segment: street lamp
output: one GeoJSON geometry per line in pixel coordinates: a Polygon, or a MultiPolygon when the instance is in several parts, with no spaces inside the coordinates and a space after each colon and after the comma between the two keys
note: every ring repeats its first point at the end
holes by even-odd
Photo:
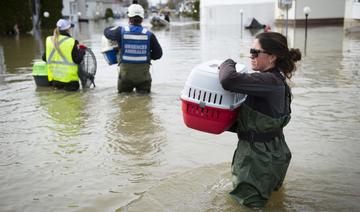
{"type": "Polygon", "coordinates": [[[307,6],[303,8],[303,11],[306,16],[307,16],[311,11],[310,7],[307,6]]]}
{"type": "Polygon", "coordinates": [[[50,12],[45,11],[43,14],[44,17],[47,18],[48,18],[50,14],[48,13],[50,12]]]}
{"type": "Polygon", "coordinates": [[[80,22],[81,16],[82,14],[79,10],[77,13],[77,18],[76,16],[77,22],[80,22]]]}
{"type": "Polygon", "coordinates": [[[95,13],[95,21],[98,21],[100,18],[100,13],[101,12],[97,11],[95,13]]]}
{"type": "Polygon", "coordinates": [[[304,51],[305,56],[306,54],[307,38],[307,29],[308,15],[309,15],[311,11],[310,7],[307,6],[303,8],[303,11],[305,15],[305,36],[304,51]]]}

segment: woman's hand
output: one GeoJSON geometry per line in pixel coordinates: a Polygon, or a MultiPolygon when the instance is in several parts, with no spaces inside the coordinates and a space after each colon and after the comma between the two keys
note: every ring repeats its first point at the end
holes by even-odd
{"type": "Polygon", "coordinates": [[[228,59],[224,61],[218,68],[220,70],[226,67],[231,66],[235,67],[236,63],[235,61],[231,59],[228,59]]]}

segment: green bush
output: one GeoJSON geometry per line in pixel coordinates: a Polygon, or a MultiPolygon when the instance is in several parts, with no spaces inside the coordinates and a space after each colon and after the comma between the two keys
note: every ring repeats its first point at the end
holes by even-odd
{"type": "Polygon", "coordinates": [[[196,0],[194,3],[194,10],[192,15],[193,19],[198,20],[201,18],[199,16],[200,12],[200,0],[196,0]]]}
{"type": "Polygon", "coordinates": [[[107,8],[105,12],[105,17],[106,19],[112,17],[110,18],[114,18],[113,10],[111,8],[107,8]]]}

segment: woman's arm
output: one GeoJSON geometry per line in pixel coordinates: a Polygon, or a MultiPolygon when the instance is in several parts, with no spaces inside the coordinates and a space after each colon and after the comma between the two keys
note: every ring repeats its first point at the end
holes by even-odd
{"type": "Polygon", "coordinates": [[[267,96],[271,93],[274,92],[284,85],[280,82],[273,73],[269,72],[245,73],[240,73],[236,72],[236,62],[230,59],[228,59],[220,65],[219,78],[220,82],[224,89],[229,91],[263,97],[267,96]]]}

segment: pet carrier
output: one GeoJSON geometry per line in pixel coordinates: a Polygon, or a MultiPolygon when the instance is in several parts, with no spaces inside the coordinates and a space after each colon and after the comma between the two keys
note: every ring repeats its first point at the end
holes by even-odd
{"type": "MultiPolygon", "coordinates": [[[[246,95],[239,93],[230,92],[223,89],[219,81],[219,73],[218,66],[224,61],[217,60],[213,60],[201,64],[193,68],[185,84],[185,87],[182,92],[181,95],[183,118],[186,125],[190,128],[214,134],[219,134],[230,128],[236,119],[237,114],[239,110],[239,106],[245,101],[246,95]]],[[[245,72],[246,70],[245,66],[241,64],[237,64],[236,68],[238,72],[245,72]]]]}

